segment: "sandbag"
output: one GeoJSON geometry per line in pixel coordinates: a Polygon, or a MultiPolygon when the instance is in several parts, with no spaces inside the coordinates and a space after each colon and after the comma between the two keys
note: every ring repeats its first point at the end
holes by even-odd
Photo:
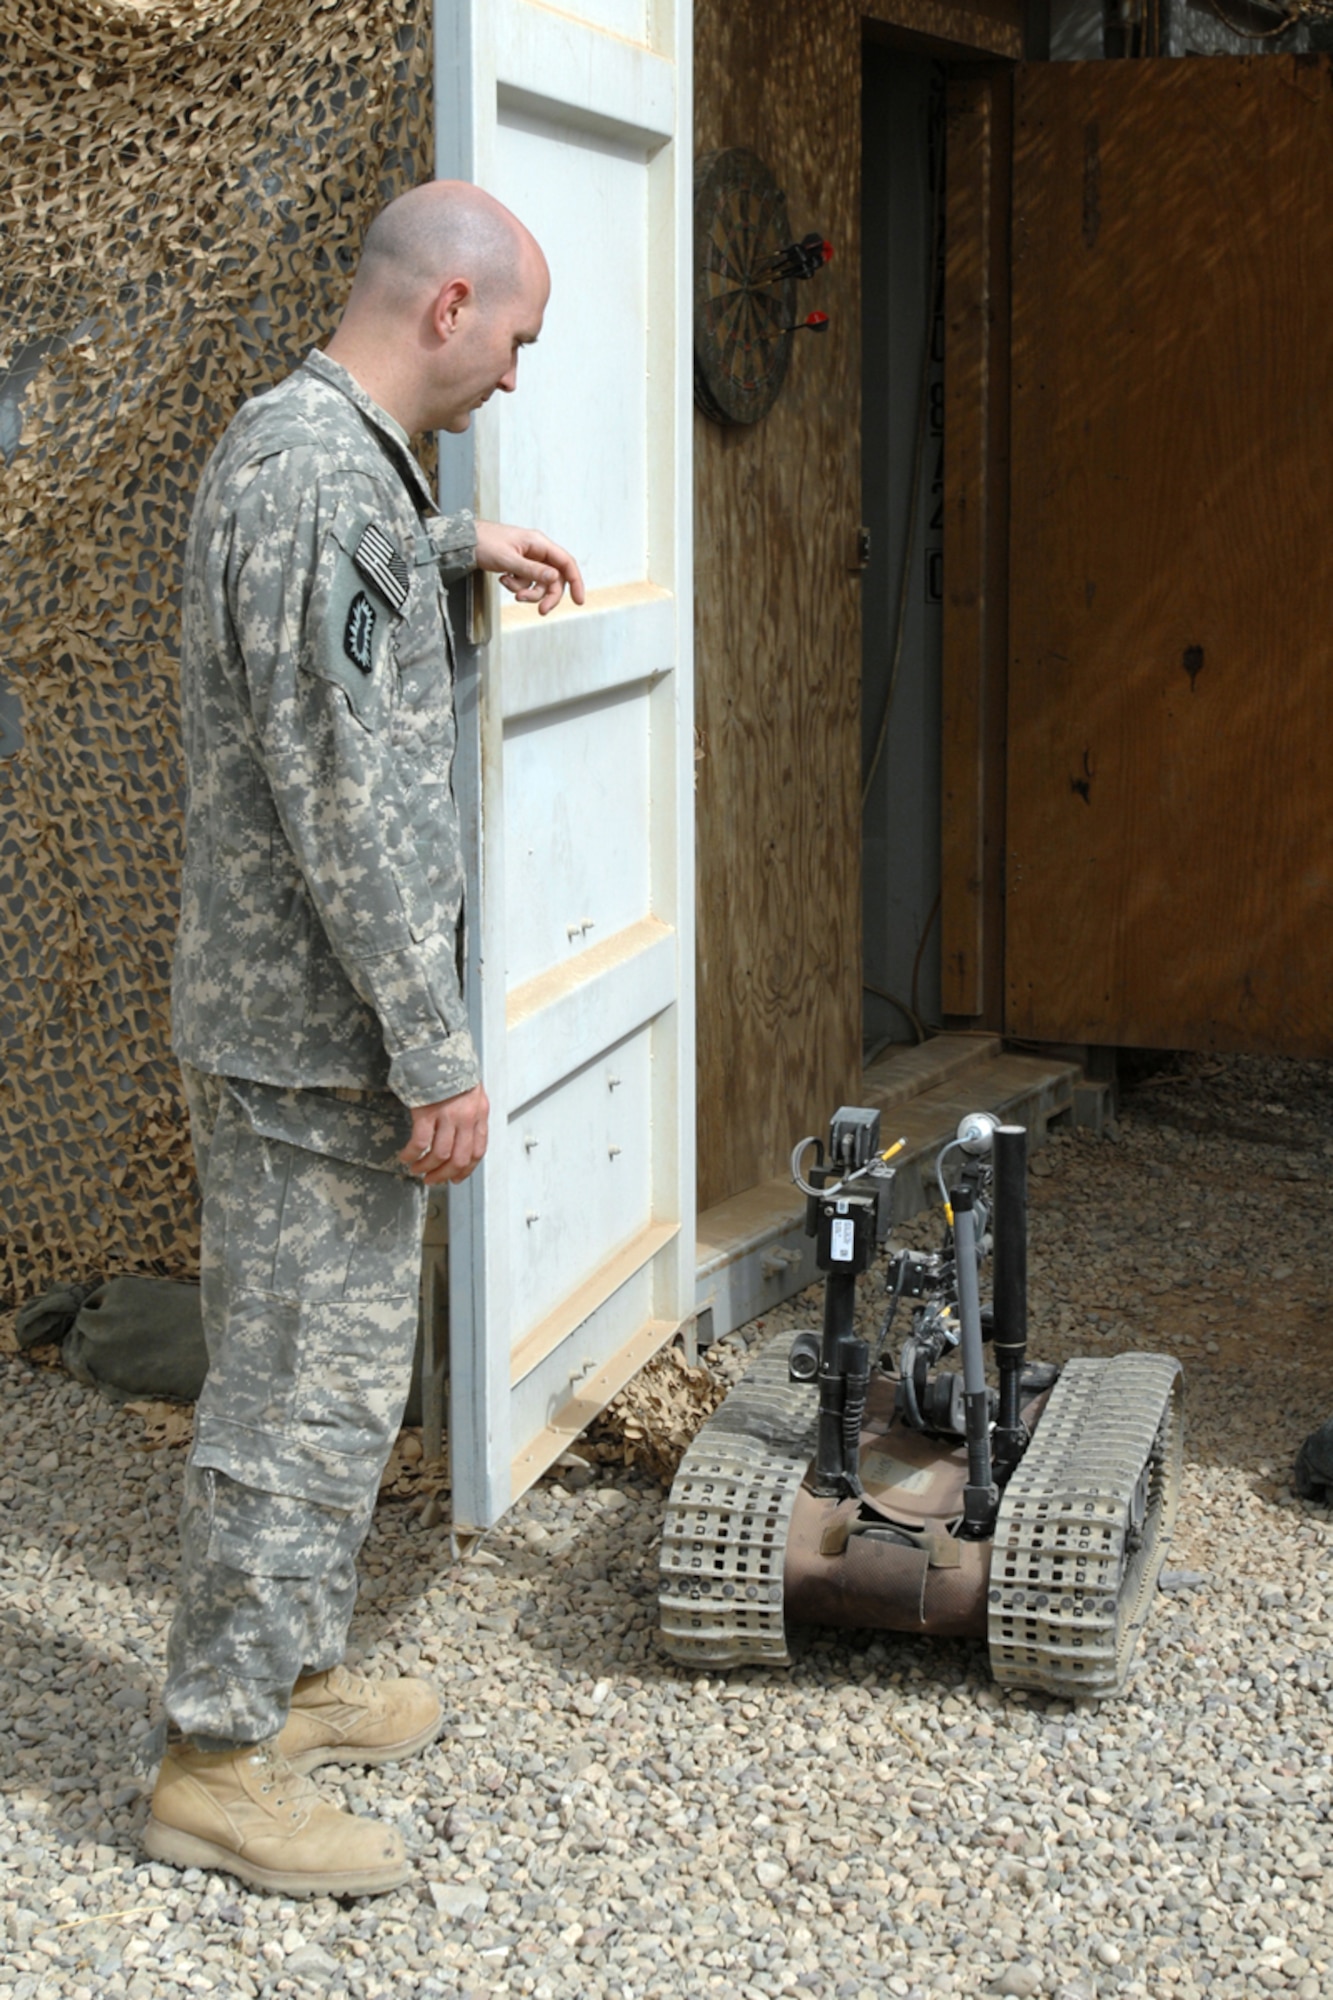
{"type": "Polygon", "coordinates": [[[195,1284],[134,1276],[120,1276],[97,1288],[84,1303],[62,1345],[62,1363],[79,1382],[104,1389],[123,1398],[165,1399],[191,1403],[197,1399],[207,1371],[207,1354],[202,1327],[199,1287],[195,1284]]]}
{"type": "Polygon", "coordinates": [[[1298,1454],[1293,1471],[1293,1486],[1300,1497],[1319,1503],[1326,1503],[1333,1494],[1333,1418],[1306,1438],[1298,1454]]]}
{"type": "MultiPolygon", "coordinates": [[[[21,1349],[60,1342],[62,1364],[81,1384],[98,1388],[117,1401],[137,1399],[196,1402],[207,1371],[207,1354],[202,1327],[198,1284],[126,1275],[95,1287],[63,1285],[22,1307],[16,1319],[16,1334],[21,1349]]],[[[419,1326],[405,1425],[421,1424],[422,1333],[419,1326]]]]}
{"type": "Polygon", "coordinates": [[[25,1352],[36,1346],[61,1343],[72,1326],[82,1305],[97,1287],[92,1286],[67,1284],[55,1288],[20,1308],[16,1317],[15,1331],[20,1351],[25,1352]]]}

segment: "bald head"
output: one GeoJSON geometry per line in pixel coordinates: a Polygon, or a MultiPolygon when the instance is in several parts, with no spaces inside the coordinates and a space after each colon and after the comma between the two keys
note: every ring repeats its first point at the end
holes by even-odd
{"type": "Polygon", "coordinates": [[[529,232],[507,208],[482,190],[466,182],[436,181],[406,191],[378,214],[366,234],[351,299],[371,298],[388,310],[407,308],[415,297],[435,294],[449,279],[467,279],[484,305],[514,295],[522,280],[525,262],[541,254],[529,232]]]}
{"type": "Polygon", "coordinates": [[[519,348],[537,339],[550,286],[545,257],[530,232],[501,202],[470,183],[441,180],[413,188],[388,205],[371,223],[342,321],[325,350],[411,433],[426,429],[466,430],[472,412],[497,389],[513,389],[519,348]]]}

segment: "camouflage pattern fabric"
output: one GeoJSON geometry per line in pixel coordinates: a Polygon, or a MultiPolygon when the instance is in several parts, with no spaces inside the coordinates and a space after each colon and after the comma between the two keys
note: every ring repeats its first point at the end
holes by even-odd
{"type": "Polygon", "coordinates": [[[440,518],[404,431],[336,364],[317,351],[288,380],[240,410],[208,464],[195,506],[186,556],[181,691],[188,788],[181,920],[173,976],[173,1045],[179,1058],[208,1073],[281,1085],[389,1089],[406,1105],[433,1103],[469,1090],[479,1079],[458,977],[464,863],[451,779],[455,724],[445,583],[473,567],[476,534],[470,513],[440,518]]]}
{"type": "Polygon", "coordinates": [[[165,1706],[170,1720],[204,1749],[265,1740],[280,1731],[296,1678],[341,1661],[356,1593],[355,1559],[370,1524],[379,1478],[401,1421],[417,1329],[420,1250],[426,1194],[396,1161],[409,1121],[402,1105],[387,1092],[287,1091],[199,1073],[182,1067],[204,1196],[201,1294],[209,1363],[185,1479],[179,1600],[170,1636],[165,1706]]]}
{"type": "Polygon", "coordinates": [[[292,1687],[301,1674],[341,1663],[356,1596],[355,1559],[370,1525],[374,1499],[339,1514],[287,1496],[254,1492],[213,1471],[188,1468],[181,1519],[180,1595],[168,1642],[164,1704],[169,1720],[201,1750],[218,1751],[273,1739],[287,1720],[292,1687]],[[308,1575],[303,1568],[318,1548],[318,1566],[308,1575]],[[227,1560],[234,1549],[242,1552],[241,1562],[227,1560]]]}

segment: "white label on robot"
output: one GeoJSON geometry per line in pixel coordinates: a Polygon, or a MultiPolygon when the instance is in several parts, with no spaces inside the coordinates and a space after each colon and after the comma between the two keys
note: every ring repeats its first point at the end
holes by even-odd
{"type": "Polygon", "coordinates": [[[859,1469],[862,1479],[870,1490],[894,1489],[906,1493],[923,1493],[929,1491],[934,1481],[935,1474],[933,1466],[912,1466],[885,1453],[864,1450],[860,1458],[859,1469]]]}
{"type": "Polygon", "coordinates": [[[831,1225],[831,1257],[833,1261],[853,1261],[855,1228],[854,1221],[849,1217],[833,1219],[831,1225]]]}

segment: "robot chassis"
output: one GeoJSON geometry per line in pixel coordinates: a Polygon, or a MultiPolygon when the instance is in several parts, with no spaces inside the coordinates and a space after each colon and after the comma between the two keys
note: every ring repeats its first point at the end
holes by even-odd
{"type": "Polygon", "coordinates": [[[888,1260],[889,1306],[874,1350],[854,1331],[855,1286],[889,1236],[897,1145],[880,1152],[879,1112],[847,1107],[832,1118],[828,1147],[803,1139],[791,1162],[825,1281],[824,1327],[771,1341],[695,1438],[679,1468],[665,1513],[659,1597],[662,1644],[675,1659],[699,1669],[788,1661],[788,1624],[986,1637],[996,1681],[1067,1698],[1105,1698],[1123,1691],[1178,1507],[1183,1444],[1183,1375],[1176,1358],[1139,1352],[1037,1365],[1027,1361],[1027,1132],[972,1112],[936,1162],[947,1232],[940,1251],[900,1250],[888,1260]],[[892,1367],[887,1343],[901,1306],[910,1308],[910,1328],[892,1367]],[[980,1303],[980,1269],[992,1259],[992,1303],[980,1303]],[[993,1347],[999,1386],[987,1383],[984,1346],[993,1347]],[[804,1179],[801,1163],[812,1145],[819,1161],[804,1179]],[[944,1170],[948,1159],[962,1161],[950,1190],[944,1170]],[[936,1366],[956,1354],[962,1371],[936,1366]]]}

